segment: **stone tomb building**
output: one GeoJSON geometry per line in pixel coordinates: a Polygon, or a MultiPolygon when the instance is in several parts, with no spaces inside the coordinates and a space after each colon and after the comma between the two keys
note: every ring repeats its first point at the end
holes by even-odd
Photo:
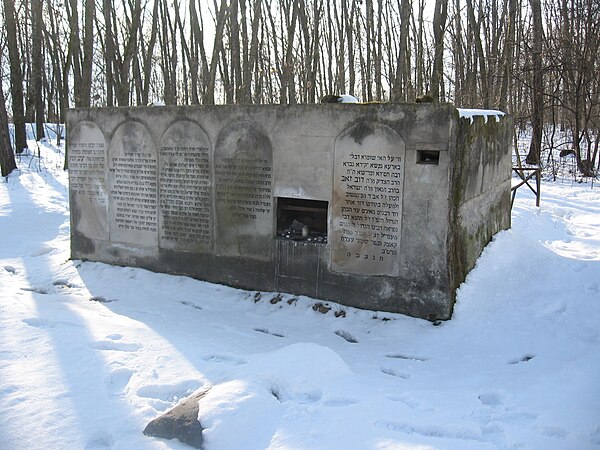
{"type": "Polygon", "coordinates": [[[510,227],[511,119],[507,116],[476,115],[464,118],[453,105],[428,104],[323,104],[313,105],[160,107],[73,109],[67,113],[72,257],[183,275],[248,289],[302,294],[355,307],[402,313],[431,320],[451,318],[456,290],[494,233],[510,227]]]}

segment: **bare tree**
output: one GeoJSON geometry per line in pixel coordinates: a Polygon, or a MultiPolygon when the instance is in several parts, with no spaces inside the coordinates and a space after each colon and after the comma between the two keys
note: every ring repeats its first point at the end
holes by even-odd
{"type": "Polygon", "coordinates": [[[203,98],[203,103],[208,104],[215,104],[215,91],[216,79],[217,65],[219,57],[223,50],[223,42],[224,30],[227,17],[227,0],[221,0],[220,8],[219,6],[217,9],[216,0],[215,1],[215,36],[213,44],[213,51],[208,72],[206,75],[203,98]]]}
{"type": "Polygon", "coordinates": [[[532,115],[531,119],[532,129],[532,134],[529,152],[526,159],[526,163],[540,165],[541,145],[543,126],[543,99],[544,93],[542,69],[542,48],[543,36],[541,6],[541,0],[529,0],[531,6],[533,23],[532,63],[533,78],[532,89],[532,115]]]}
{"type": "Polygon", "coordinates": [[[27,146],[25,124],[24,97],[23,93],[21,61],[18,45],[14,4],[13,0],[3,0],[5,26],[10,68],[10,78],[11,92],[12,112],[14,128],[14,135],[15,149],[16,153],[22,153],[27,146]]]}
{"type": "Polygon", "coordinates": [[[36,139],[39,140],[44,137],[44,124],[45,116],[44,112],[43,83],[43,65],[42,42],[43,20],[42,18],[43,0],[32,2],[32,62],[32,78],[31,82],[34,94],[33,97],[36,132],[36,139]]]}
{"type": "Polygon", "coordinates": [[[447,18],[448,0],[436,0],[435,4],[433,25],[434,39],[434,57],[431,81],[430,95],[436,100],[442,99],[439,92],[443,92],[443,62],[444,34],[447,18]]]}
{"type": "Polygon", "coordinates": [[[0,83],[0,171],[2,176],[5,177],[9,175],[17,167],[10,139],[9,133],[8,118],[6,108],[4,95],[2,87],[2,83],[0,83]]]}

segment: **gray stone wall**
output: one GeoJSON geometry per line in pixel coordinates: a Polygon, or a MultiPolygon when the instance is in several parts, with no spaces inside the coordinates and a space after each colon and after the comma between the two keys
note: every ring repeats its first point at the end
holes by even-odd
{"type": "Polygon", "coordinates": [[[500,119],[477,116],[472,121],[468,118],[459,118],[456,133],[456,145],[452,172],[450,220],[450,279],[451,293],[454,295],[456,289],[475,265],[477,259],[494,234],[510,227],[510,197],[512,161],[510,157],[512,145],[513,122],[511,117],[505,116],[500,119]]]}
{"type": "Polygon", "coordinates": [[[186,275],[243,288],[304,294],[362,308],[398,312],[431,319],[451,317],[454,292],[493,233],[509,225],[510,164],[509,121],[470,124],[460,119],[452,105],[348,104],[311,105],[112,108],[70,110],[67,115],[71,213],[72,257],[186,275]],[[306,236],[281,233],[284,219],[306,222],[306,236]],[[474,241],[465,238],[470,232],[481,237],[474,241]]]}

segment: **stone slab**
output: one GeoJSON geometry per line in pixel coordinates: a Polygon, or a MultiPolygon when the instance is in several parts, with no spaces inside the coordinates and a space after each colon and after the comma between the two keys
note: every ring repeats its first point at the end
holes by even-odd
{"type": "Polygon", "coordinates": [[[141,246],[156,247],[158,243],[158,164],[156,147],[147,128],[138,121],[128,121],[121,124],[117,129],[110,142],[109,160],[110,180],[110,237],[111,241],[136,244],[141,246]]]}
{"type": "Polygon", "coordinates": [[[207,135],[197,123],[185,120],[173,123],[162,136],[159,152],[159,244],[161,248],[183,251],[204,252],[212,252],[213,240],[212,188],[213,184],[212,167],[212,149],[207,135]]]}
{"type": "Polygon", "coordinates": [[[333,203],[331,234],[331,265],[333,270],[346,273],[395,276],[399,274],[398,256],[400,248],[405,150],[405,143],[396,132],[387,126],[372,122],[358,123],[343,131],[335,142],[333,203]]]}

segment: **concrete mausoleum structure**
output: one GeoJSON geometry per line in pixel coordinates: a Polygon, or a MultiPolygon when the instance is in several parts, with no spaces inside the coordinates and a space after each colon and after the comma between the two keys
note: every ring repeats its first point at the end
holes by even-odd
{"type": "Polygon", "coordinates": [[[73,109],[67,115],[70,185],[72,257],[183,275],[248,289],[302,294],[355,307],[401,313],[433,320],[451,318],[456,290],[494,233],[510,227],[510,207],[512,120],[507,116],[484,111],[461,111],[447,104],[387,104],[347,104],[109,108],[73,109]]]}

